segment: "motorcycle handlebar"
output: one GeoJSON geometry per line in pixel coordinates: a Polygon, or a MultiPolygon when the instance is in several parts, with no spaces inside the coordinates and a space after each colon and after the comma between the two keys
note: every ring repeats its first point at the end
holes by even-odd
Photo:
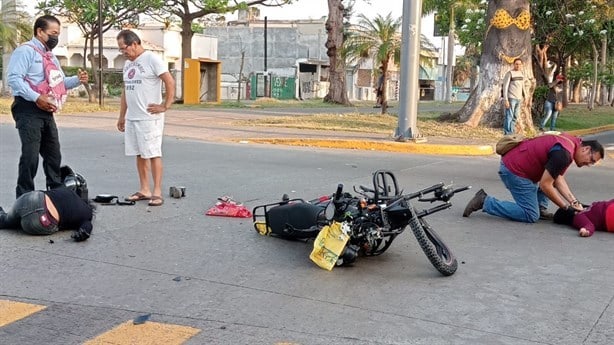
{"type": "Polygon", "coordinates": [[[456,193],[461,192],[467,190],[471,188],[471,186],[467,186],[456,188],[458,189],[453,189],[452,186],[442,186],[434,191],[434,197],[428,198],[422,198],[422,195],[419,199],[419,201],[424,202],[430,202],[441,201],[448,202],[456,193]]]}
{"type": "Polygon", "coordinates": [[[341,198],[343,190],[343,184],[338,184],[337,189],[334,196],[334,201],[339,201],[340,197],[341,198]]]}
{"type": "Polygon", "coordinates": [[[461,187],[454,190],[453,193],[454,194],[467,190],[471,189],[473,187],[469,186],[463,186],[465,187],[461,187]]]}
{"type": "Polygon", "coordinates": [[[439,183],[432,186],[413,193],[406,195],[407,200],[408,199],[413,199],[432,192],[436,191],[444,186],[444,185],[443,181],[439,183]]]}

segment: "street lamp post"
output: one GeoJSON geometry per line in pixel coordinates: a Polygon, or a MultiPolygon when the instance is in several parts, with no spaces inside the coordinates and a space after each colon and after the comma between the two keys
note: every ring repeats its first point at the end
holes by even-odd
{"type": "Polygon", "coordinates": [[[401,71],[399,93],[400,98],[398,120],[398,126],[395,132],[395,139],[398,141],[415,140],[421,138],[417,128],[417,112],[419,97],[419,66],[420,44],[420,24],[422,4],[422,0],[403,0],[402,34],[401,61],[401,71]]]}
{"type": "Polygon", "coordinates": [[[99,71],[98,69],[99,77],[98,93],[99,101],[99,105],[102,107],[104,103],[103,98],[103,63],[102,65],[103,59],[103,32],[102,28],[103,22],[102,12],[103,0],[98,0],[98,51],[99,55],[98,59],[98,63],[99,71]]]}

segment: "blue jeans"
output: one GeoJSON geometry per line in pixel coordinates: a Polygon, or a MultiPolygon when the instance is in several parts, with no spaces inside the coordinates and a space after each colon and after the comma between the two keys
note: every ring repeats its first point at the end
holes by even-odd
{"type": "Polygon", "coordinates": [[[509,108],[505,109],[504,130],[504,135],[515,134],[515,128],[516,122],[520,113],[521,106],[522,100],[518,99],[508,98],[510,106],[509,108]]]}
{"type": "Polygon", "coordinates": [[[7,228],[17,229],[20,228],[25,232],[32,235],[48,235],[57,232],[59,229],[57,221],[50,215],[47,209],[45,201],[45,194],[41,191],[33,191],[21,195],[15,202],[12,208],[5,214],[0,214],[0,229],[7,228]]]}
{"type": "Polygon", "coordinates": [[[556,123],[559,113],[555,108],[555,103],[550,101],[545,101],[544,106],[544,113],[545,115],[541,123],[540,128],[541,129],[543,130],[546,126],[546,124],[550,118],[551,116],[552,118],[550,125],[550,130],[554,131],[555,129],[556,123]]]}
{"type": "Polygon", "coordinates": [[[520,177],[509,171],[501,161],[500,168],[498,173],[506,188],[510,191],[515,202],[499,200],[489,195],[484,201],[483,212],[516,221],[530,223],[536,222],[540,216],[540,207],[547,208],[548,204],[548,200],[545,194],[539,189],[537,184],[528,179],[520,177]]]}

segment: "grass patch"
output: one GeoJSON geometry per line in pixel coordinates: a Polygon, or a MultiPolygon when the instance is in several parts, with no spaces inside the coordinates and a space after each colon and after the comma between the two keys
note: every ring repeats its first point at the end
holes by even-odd
{"type": "MultiPolygon", "coordinates": [[[[398,118],[393,115],[369,115],[354,113],[349,114],[321,114],[301,116],[296,116],[270,117],[262,119],[239,121],[237,125],[279,127],[303,129],[318,130],[333,130],[357,132],[387,134],[393,134],[398,125],[398,118]]],[[[485,127],[471,128],[462,124],[454,123],[447,123],[439,122],[431,118],[418,118],[417,126],[421,135],[426,136],[440,136],[458,138],[493,139],[500,137],[502,132],[498,129],[486,128],[485,127]]]]}
{"type": "Polygon", "coordinates": [[[608,106],[596,107],[590,112],[585,104],[573,104],[565,108],[558,117],[556,125],[558,130],[566,131],[579,130],[604,126],[614,124],[614,108],[608,106]]]}
{"type": "MultiPolygon", "coordinates": [[[[68,98],[68,101],[64,105],[59,114],[70,114],[89,113],[103,111],[119,111],[119,102],[111,102],[107,103],[105,99],[105,103],[102,107],[97,103],[89,103],[86,98],[68,98]]],[[[13,98],[2,97],[0,100],[0,116],[7,116],[11,115],[11,106],[13,102],[13,98]]]]}

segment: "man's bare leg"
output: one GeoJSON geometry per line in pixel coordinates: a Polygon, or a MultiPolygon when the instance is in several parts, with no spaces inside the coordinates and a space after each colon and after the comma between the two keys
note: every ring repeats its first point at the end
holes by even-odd
{"type": "Polygon", "coordinates": [[[163,172],[163,165],[161,157],[155,157],[150,159],[152,176],[154,184],[153,195],[158,196],[162,196],[162,185],[161,187],[163,172]]]}
{"type": "Polygon", "coordinates": [[[140,155],[136,157],[137,168],[139,179],[140,184],[140,188],[139,192],[149,198],[152,194],[149,185],[150,159],[143,159],[140,155]]]}

